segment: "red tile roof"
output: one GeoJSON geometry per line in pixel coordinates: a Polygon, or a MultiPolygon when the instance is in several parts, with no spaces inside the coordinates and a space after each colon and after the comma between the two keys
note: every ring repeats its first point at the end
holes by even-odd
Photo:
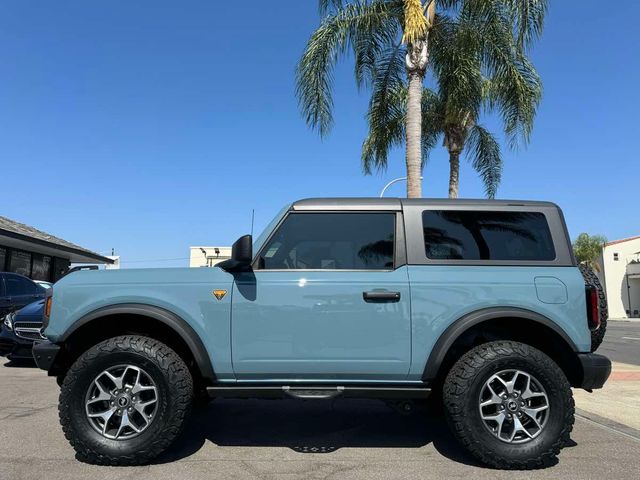
{"type": "Polygon", "coordinates": [[[606,243],[605,246],[609,246],[617,244],[622,243],[633,240],[640,239],[640,236],[633,236],[635,237],[631,237],[623,239],[617,240],[610,242],[606,243]]]}

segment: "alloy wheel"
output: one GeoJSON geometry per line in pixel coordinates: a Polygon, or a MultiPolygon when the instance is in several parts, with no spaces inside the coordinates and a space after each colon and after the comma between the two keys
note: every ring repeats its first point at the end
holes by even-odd
{"type": "Polygon", "coordinates": [[[480,393],[479,402],[480,415],[485,426],[493,435],[502,441],[509,443],[525,443],[537,437],[545,427],[549,414],[549,401],[545,390],[538,380],[532,375],[520,370],[503,370],[491,376],[485,383],[480,393]]]}
{"type": "Polygon", "coordinates": [[[156,385],[150,375],[141,368],[133,365],[118,365],[105,370],[95,377],[88,389],[85,399],[85,409],[87,418],[92,427],[103,436],[110,439],[121,440],[133,438],[146,430],[155,418],[158,404],[158,393],[156,385]]]}

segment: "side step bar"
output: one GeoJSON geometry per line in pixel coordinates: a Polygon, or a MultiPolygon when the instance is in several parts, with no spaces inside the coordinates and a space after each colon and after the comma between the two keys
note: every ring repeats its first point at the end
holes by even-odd
{"type": "Polygon", "coordinates": [[[302,385],[267,385],[246,386],[228,385],[218,385],[207,388],[207,392],[211,398],[282,398],[291,397],[301,399],[330,399],[338,397],[351,398],[402,399],[423,399],[428,397],[431,392],[430,388],[421,387],[356,385],[352,386],[302,385]]]}

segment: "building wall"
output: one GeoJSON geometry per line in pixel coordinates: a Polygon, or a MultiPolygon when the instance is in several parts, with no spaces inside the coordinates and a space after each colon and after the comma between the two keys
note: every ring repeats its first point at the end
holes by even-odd
{"type": "Polygon", "coordinates": [[[110,269],[120,269],[120,256],[108,256],[106,257],[114,261],[114,263],[112,264],[107,264],[105,265],[105,269],[109,270],[110,269]]]}
{"type": "Polygon", "coordinates": [[[640,279],[628,276],[626,272],[633,272],[634,264],[629,269],[629,263],[640,258],[640,238],[604,245],[601,259],[602,271],[599,276],[604,278],[604,282],[607,298],[610,318],[626,318],[634,315],[635,310],[640,311],[640,279]]]}
{"type": "Polygon", "coordinates": [[[0,245],[0,271],[6,271],[16,273],[37,280],[55,282],[68,271],[69,265],[69,260],[64,258],[50,256],[31,251],[13,248],[0,245]]]}
{"type": "Polygon", "coordinates": [[[192,246],[190,249],[190,260],[189,267],[211,267],[222,261],[231,258],[231,247],[198,246],[192,246]],[[215,253],[217,248],[219,253],[215,253]]]}

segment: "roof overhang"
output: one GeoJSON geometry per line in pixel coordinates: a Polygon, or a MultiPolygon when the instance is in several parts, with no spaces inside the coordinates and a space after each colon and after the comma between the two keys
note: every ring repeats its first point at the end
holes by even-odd
{"type": "Polygon", "coordinates": [[[114,260],[86,250],[74,248],[34,238],[14,232],[0,229],[0,246],[4,246],[41,254],[69,259],[70,263],[90,263],[113,264],[114,260]]]}

